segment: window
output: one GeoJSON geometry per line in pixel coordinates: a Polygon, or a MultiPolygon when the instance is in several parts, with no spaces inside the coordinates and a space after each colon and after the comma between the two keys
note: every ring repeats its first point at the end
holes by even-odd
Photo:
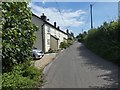
{"type": "Polygon", "coordinates": [[[60,34],[59,32],[59,36],[60,38],[60,34]]]}
{"type": "Polygon", "coordinates": [[[50,45],[50,39],[47,39],[47,45],[50,45]]]}
{"type": "Polygon", "coordinates": [[[50,28],[48,28],[48,32],[50,35],[50,28]]]}

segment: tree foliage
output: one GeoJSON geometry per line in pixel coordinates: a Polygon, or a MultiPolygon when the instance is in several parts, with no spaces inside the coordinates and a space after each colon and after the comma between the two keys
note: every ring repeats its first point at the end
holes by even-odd
{"type": "Polygon", "coordinates": [[[27,90],[25,89],[30,90],[28,89],[33,88],[37,87],[42,84],[43,80],[42,82],[43,78],[42,80],[42,70],[40,70],[36,68],[28,62],[26,62],[21,64],[15,65],[14,65],[11,71],[3,74],[2,77],[2,89],[5,90],[20,90],[22,89],[25,90],[23,89],[27,90]]]}
{"type": "Polygon", "coordinates": [[[75,37],[77,38],[79,42],[83,42],[84,41],[84,37],[88,34],[87,33],[85,30],[83,33],[81,33],[75,37]]]}
{"type": "Polygon", "coordinates": [[[70,46],[74,43],[74,39],[71,37],[69,38],[65,41],[60,43],[60,46],[58,46],[62,49],[65,49],[70,46]]]}
{"type": "Polygon", "coordinates": [[[63,41],[65,42],[61,42],[60,44],[60,48],[61,48],[64,49],[62,48],[66,49],[67,47],[67,42],[63,41]]]}
{"type": "Polygon", "coordinates": [[[87,34],[84,38],[84,41],[87,47],[91,49],[94,52],[107,59],[118,64],[120,63],[120,20],[116,21],[111,21],[110,23],[104,22],[103,25],[102,25],[99,27],[88,31],[88,36],[87,34]]]}
{"type": "Polygon", "coordinates": [[[22,63],[27,60],[31,57],[31,51],[35,38],[34,32],[38,29],[37,28],[36,26],[32,24],[31,20],[32,16],[32,14],[29,7],[26,5],[29,5],[25,2],[3,2],[2,5],[2,15],[3,19],[2,28],[2,55],[3,67],[3,71],[7,70],[15,64],[22,63]]]}

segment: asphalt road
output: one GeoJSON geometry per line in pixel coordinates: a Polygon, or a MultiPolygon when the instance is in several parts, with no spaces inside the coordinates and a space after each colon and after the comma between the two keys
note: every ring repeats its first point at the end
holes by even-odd
{"type": "Polygon", "coordinates": [[[64,51],[59,55],[57,57],[53,62],[46,67],[44,71],[45,75],[45,80],[47,81],[43,87],[44,88],[118,88],[118,67],[110,62],[107,61],[94,54],[86,48],[83,44],[76,42],[75,43],[64,51]]]}

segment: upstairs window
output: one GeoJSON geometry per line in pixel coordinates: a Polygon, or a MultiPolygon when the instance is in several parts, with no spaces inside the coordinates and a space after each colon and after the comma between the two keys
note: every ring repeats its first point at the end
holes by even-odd
{"type": "Polygon", "coordinates": [[[47,39],[47,45],[50,45],[50,39],[47,39]]]}
{"type": "Polygon", "coordinates": [[[48,34],[50,34],[50,28],[48,28],[48,34]]]}

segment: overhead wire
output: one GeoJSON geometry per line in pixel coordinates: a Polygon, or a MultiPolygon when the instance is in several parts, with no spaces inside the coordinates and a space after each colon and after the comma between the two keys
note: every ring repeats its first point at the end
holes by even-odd
{"type": "Polygon", "coordinates": [[[63,15],[60,9],[60,7],[57,1],[55,0],[55,2],[58,7],[57,9],[59,13],[64,24],[65,25],[66,25],[65,21],[63,17],[63,15]]]}
{"type": "Polygon", "coordinates": [[[42,2],[42,6],[43,12],[41,13],[45,13],[45,1],[43,0],[42,2]]]}
{"type": "MultiPolygon", "coordinates": [[[[87,12],[88,10],[88,15],[84,25],[82,26],[84,27],[88,24],[90,16],[90,10],[89,6],[83,11],[86,11],[87,12]]],[[[94,6],[96,3],[95,1],[92,5],[94,6]]],[[[82,31],[83,33],[83,29],[82,27],[82,31]]]]}
{"type": "MultiPolygon", "coordinates": [[[[85,9],[86,13],[88,10],[88,15],[84,25],[81,27],[84,27],[88,25],[90,16],[90,9],[89,6],[91,5],[93,6],[97,3],[95,2],[91,4],[89,4],[90,5],[86,8],[88,9],[85,9]]],[[[83,33],[83,28],[81,28],[82,30],[83,33]]]]}
{"type": "MultiPolygon", "coordinates": [[[[88,5],[87,9],[83,10],[85,11],[88,11],[89,10],[89,6],[88,5]]],[[[72,26],[68,26],[67,29],[71,27],[72,26]]],[[[73,22],[72,24],[74,24],[73,22]]],[[[88,18],[89,18],[89,17],[88,16],[88,18]]],[[[88,19],[87,20],[88,22],[88,19]]]]}
{"type": "MultiPolygon", "coordinates": [[[[57,9],[59,13],[64,24],[65,25],[66,25],[65,21],[63,17],[63,15],[60,9],[60,7],[57,1],[55,0],[55,2],[58,7],[57,9]]],[[[85,26],[87,24],[90,16],[90,15],[89,13],[85,22],[85,26]]],[[[43,12],[45,12],[45,7],[43,2],[42,9],[43,7],[43,12]]],[[[92,5],[94,6],[96,3],[95,1],[92,5]]],[[[67,29],[71,27],[72,26],[68,26],[68,27],[65,28],[67,29]]],[[[87,11],[90,9],[88,8],[86,9],[84,10],[87,11]]],[[[43,0],[43,1],[44,1],[45,0],[43,0]]]]}
{"type": "Polygon", "coordinates": [[[90,10],[89,5],[84,11],[88,12],[87,19],[86,19],[84,24],[81,29],[83,33],[84,28],[83,30],[83,26],[84,27],[88,24],[90,15],[89,12],[90,14],[89,8],[90,10]]]}
{"type": "Polygon", "coordinates": [[[94,6],[96,3],[95,1],[92,5],[94,6]]]}

